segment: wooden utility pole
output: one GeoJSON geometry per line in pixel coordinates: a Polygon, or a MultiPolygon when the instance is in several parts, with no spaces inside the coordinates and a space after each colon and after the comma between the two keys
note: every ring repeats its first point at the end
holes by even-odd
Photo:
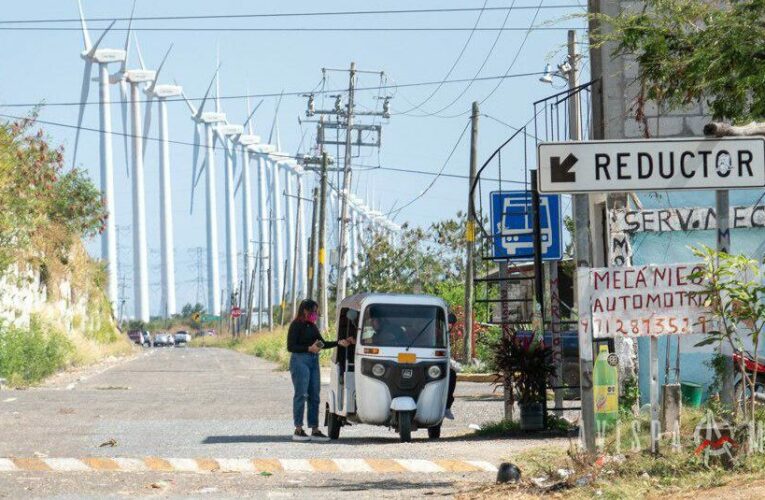
{"type": "Polygon", "coordinates": [[[476,224],[472,190],[475,183],[477,164],[477,150],[479,109],[478,102],[473,101],[472,105],[471,122],[471,139],[469,169],[468,203],[466,231],[465,235],[466,243],[466,270],[464,316],[464,359],[465,363],[471,363],[474,354],[472,350],[473,344],[473,310],[474,274],[475,228],[476,224]]]}

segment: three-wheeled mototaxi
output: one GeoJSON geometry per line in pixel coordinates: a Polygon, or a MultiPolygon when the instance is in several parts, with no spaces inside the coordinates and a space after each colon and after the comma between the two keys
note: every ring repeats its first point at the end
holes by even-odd
{"type": "Polygon", "coordinates": [[[357,423],[385,426],[395,429],[403,442],[410,442],[412,432],[426,427],[430,439],[440,438],[449,384],[449,325],[454,322],[454,316],[449,314],[446,303],[440,298],[424,295],[383,294],[369,293],[347,297],[339,304],[336,323],[338,340],[353,337],[357,343],[346,348],[339,347],[333,354],[330,384],[327,396],[326,419],[330,439],[338,439],[342,425],[357,423]]]}

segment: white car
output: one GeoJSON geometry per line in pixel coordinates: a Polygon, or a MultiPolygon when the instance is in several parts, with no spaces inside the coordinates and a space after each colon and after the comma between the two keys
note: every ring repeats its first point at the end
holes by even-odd
{"type": "Polygon", "coordinates": [[[174,342],[176,346],[186,345],[187,343],[191,341],[192,337],[188,332],[184,331],[179,331],[174,334],[174,342]]]}

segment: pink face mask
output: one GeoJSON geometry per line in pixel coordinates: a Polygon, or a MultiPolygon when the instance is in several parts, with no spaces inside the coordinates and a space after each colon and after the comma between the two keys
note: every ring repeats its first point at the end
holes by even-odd
{"type": "Polygon", "coordinates": [[[311,312],[307,314],[306,318],[308,322],[312,323],[316,323],[316,320],[317,322],[319,316],[317,312],[311,312]]]}

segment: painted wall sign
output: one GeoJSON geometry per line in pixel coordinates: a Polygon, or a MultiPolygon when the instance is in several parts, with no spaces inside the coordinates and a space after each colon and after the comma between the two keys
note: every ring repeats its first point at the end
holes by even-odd
{"type": "Polygon", "coordinates": [[[589,304],[588,313],[582,316],[580,327],[584,331],[591,328],[593,338],[656,336],[661,335],[683,335],[709,332],[713,327],[711,314],[704,304],[706,297],[701,281],[689,277],[700,268],[701,264],[673,264],[630,267],[593,268],[586,271],[587,280],[579,280],[579,292],[589,304]]]}
{"type": "Polygon", "coordinates": [[[727,138],[691,138],[569,142],[539,143],[538,150],[539,191],[545,193],[618,192],[643,190],[720,189],[755,187],[765,186],[765,137],[731,137],[727,138]]]}
{"type": "MultiPolygon", "coordinates": [[[[715,207],[699,207],[697,208],[672,208],[636,210],[618,209],[609,211],[611,230],[631,234],[639,232],[657,232],[703,230],[712,230],[717,229],[717,220],[715,207]]],[[[731,207],[729,217],[729,225],[731,229],[742,228],[765,228],[765,204],[755,206],[741,206],[731,207]]]]}

